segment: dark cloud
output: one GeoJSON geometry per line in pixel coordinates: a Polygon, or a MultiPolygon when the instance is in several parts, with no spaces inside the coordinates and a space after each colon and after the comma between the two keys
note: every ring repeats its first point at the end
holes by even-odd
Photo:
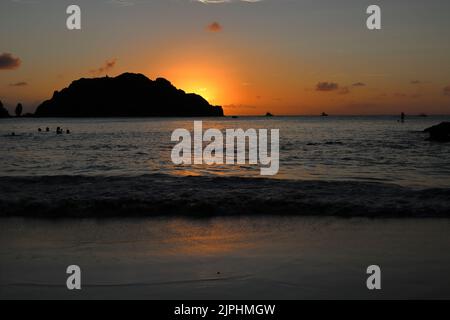
{"type": "Polygon", "coordinates": [[[423,83],[419,80],[413,80],[409,83],[415,85],[423,83]]]}
{"type": "Polygon", "coordinates": [[[117,62],[117,59],[113,59],[105,62],[104,65],[96,69],[90,70],[90,73],[97,74],[101,74],[105,73],[114,68],[117,62]]]}
{"type": "Polygon", "coordinates": [[[0,70],[8,70],[17,69],[21,64],[21,60],[18,58],[13,57],[10,53],[4,53],[0,54],[0,70]]]}
{"type": "Polygon", "coordinates": [[[337,83],[327,82],[319,82],[316,86],[316,91],[320,91],[327,92],[334,91],[339,89],[339,85],[337,83]]]}
{"type": "Polygon", "coordinates": [[[362,82],[359,82],[355,83],[351,86],[356,87],[362,87],[366,86],[366,84],[362,82]]]}
{"type": "Polygon", "coordinates": [[[207,31],[214,32],[220,32],[224,29],[223,28],[218,22],[214,22],[210,24],[206,27],[207,31]]]}
{"type": "Polygon", "coordinates": [[[450,85],[445,87],[444,86],[443,93],[444,91],[444,95],[450,96],[450,85]]]}
{"type": "Polygon", "coordinates": [[[14,87],[21,87],[26,86],[29,84],[26,82],[22,82],[24,81],[20,82],[14,83],[9,84],[9,86],[14,87]]]}

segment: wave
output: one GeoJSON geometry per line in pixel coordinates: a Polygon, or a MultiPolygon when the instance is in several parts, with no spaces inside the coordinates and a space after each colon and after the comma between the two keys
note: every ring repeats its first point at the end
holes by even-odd
{"type": "Polygon", "coordinates": [[[306,181],[257,178],[192,176],[181,177],[159,174],[132,177],[74,176],[18,177],[0,177],[0,216],[7,217],[11,216],[57,218],[94,217],[129,217],[174,215],[200,217],[243,215],[301,215],[353,217],[357,216],[374,217],[450,217],[450,188],[414,189],[385,183],[350,181],[306,181]]]}

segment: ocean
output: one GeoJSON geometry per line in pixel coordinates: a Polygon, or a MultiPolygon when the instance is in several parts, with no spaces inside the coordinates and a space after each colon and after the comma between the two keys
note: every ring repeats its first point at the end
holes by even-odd
{"type": "MultiPolygon", "coordinates": [[[[280,129],[280,172],[272,178],[281,179],[319,181],[367,181],[393,184],[415,188],[437,188],[450,186],[450,144],[428,142],[421,131],[430,126],[450,120],[450,116],[409,117],[405,123],[399,123],[395,116],[341,117],[250,117],[214,119],[204,119],[203,128],[280,129]]],[[[218,176],[259,177],[259,167],[250,165],[213,165],[177,166],[172,163],[170,154],[175,143],[171,141],[171,132],[178,128],[192,129],[194,119],[12,119],[0,120],[0,176],[126,176],[133,177],[150,174],[165,174],[173,176],[218,176]],[[71,134],[55,135],[56,127],[70,130],[71,134]],[[38,133],[38,127],[45,131],[38,133]],[[50,128],[50,132],[45,132],[46,127],[50,128]]]]}
{"type": "Polygon", "coordinates": [[[133,299],[409,299],[450,299],[450,236],[450,144],[429,142],[422,129],[450,119],[450,117],[410,117],[402,124],[393,116],[355,117],[249,117],[214,119],[204,119],[203,128],[280,129],[280,172],[277,176],[261,178],[258,165],[175,166],[171,161],[171,132],[178,128],[193,129],[193,119],[0,119],[0,299],[133,299]],[[81,266],[83,277],[83,290],[75,293],[66,289],[66,267],[73,264],[81,266]],[[382,271],[382,290],[374,292],[366,289],[367,269],[371,265],[379,265],[382,271]],[[70,130],[70,134],[56,135],[56,127],[70,130]]]}

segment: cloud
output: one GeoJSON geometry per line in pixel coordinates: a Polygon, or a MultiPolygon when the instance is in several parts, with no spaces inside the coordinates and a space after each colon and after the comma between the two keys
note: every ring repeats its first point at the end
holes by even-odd
{"type": "Polygon", "coordinates": [[[445,87],[444,86],[443,91],[444,95],[449,96],[450,96],[450,85],[445,87]]]}
{"type": "Polygon", "coordinates": [[[362,82],[357,82],[351,85],[354,87],[362,87],[366,86],[366,84],[362,82]]]}
{"type": "Polygon", "coordinates": [[[206,29],[208,30],[206,31],[215,32],[220,32],[224,29],[223,28],[218,22],[212,22],[212,23],[208,25],[206,29]]]}
{"type": "Polygon", "coordinates": [[[10,82],[9,86],[14,87],[20,87],[27,86],[28,84],[27,82],[21,81],[23,82],[11,83],[10,82]]]}
{"type": "Polygon", "coordinates": [[[114,68],[117,62],[117,59],[113,59],[105,62],[104,65],[96,69],[90,70],[90,73],[97,74],[102,74],[114,68]]]}
{"type": "Polygon", "coordinates": [[[0,54],[0,70],[10,70],[17,69],[21,64],[21,60],[18,58],[13,57],[10,53],[4,53],[0,54]]]}
{"type": "Polygon", "coordinates": [[[113,5],[115,5],[119,7],[123,7],[134,6],[135,4],[135,2],[126,0],[109,0],[108,4],[109,3],[113,5]]]}
{"type": "Polygon", "coordinates": [[[12,0],[12,2],[23,4],[36,4],[40,2],[37,0],[12,0]]]}
{"type": "Polygon", "coordinates": [[[339,85],[337,83],[327,82],[319,82],[316,86],[316,91],[328,92],[337,90],[339,89],[339,85]]]}
{"type": "Polygon", "coordinates": [[[418,80],[414,80],[410,81],[410,84],[417,85],[417,84],[421,84],[422,82],[418,80]]]}
{"type": "Polygon", "coordinates": [[[264,1],[262,0],[197,0],[195,1],[200,2],[206,4],[219,4],[235,2],[255,3],[256,3],[264,1]]]}

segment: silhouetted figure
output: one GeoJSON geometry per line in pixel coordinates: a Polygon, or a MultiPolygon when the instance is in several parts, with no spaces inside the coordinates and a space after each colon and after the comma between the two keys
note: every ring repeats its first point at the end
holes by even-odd
{"type": "Polygon", "coordinates": [[[323,117],[327,117],[330,116],[326,113],[324,112],[320,115],[323,117]]]}
{"type": "Polygon", "coordinates": [[[42,129],[40,128],[38,128],[38,132],[42,132],[42,129]]]}
{"type": "Polygon", "coordinates": [[[63,132],[61,128],[59,127],[57,127],[56,133],[58,134],[62,134],[63,132]]]}
{"type": "Polygon", "coordinates": [[[0,100],[0,118],[6,118],[10,117],[9,113],[4,107],[2,102],[0,100]]]}
{"type": "Polygon", "coordinates": [[[401,115],[401,121],[402,123],[405,122],[405,117],[406,117],[404,112],[402,112],[401,115]]]}
{"type": "Polygon", "coordinates": [[[50,128],[48,127],[46,127],[46,132],[50,132],[50,128]]]}
{"type": "Polygon", "coordinates": [[[15,136],[16,135],[14,131],[13,133],[12,131],[11,136],[15,136]]]}
{"type": "Polygon", "coordinates": [[[70,130],[68,128],[66,131],[66,134],[70,134],[70,130]]]}
{"type": "Polygon", "coordinates": [[[21,103],[19,103],[16,108],[15,111],[16,117],[20,117],[21,116],[23,111],[23,107],[21,103]]]}
{"type": "Polygon", "coordinates": [[[268,112],[266,113],[266,117],[273,117],[274,115],[272,113],[268,112]]]}

